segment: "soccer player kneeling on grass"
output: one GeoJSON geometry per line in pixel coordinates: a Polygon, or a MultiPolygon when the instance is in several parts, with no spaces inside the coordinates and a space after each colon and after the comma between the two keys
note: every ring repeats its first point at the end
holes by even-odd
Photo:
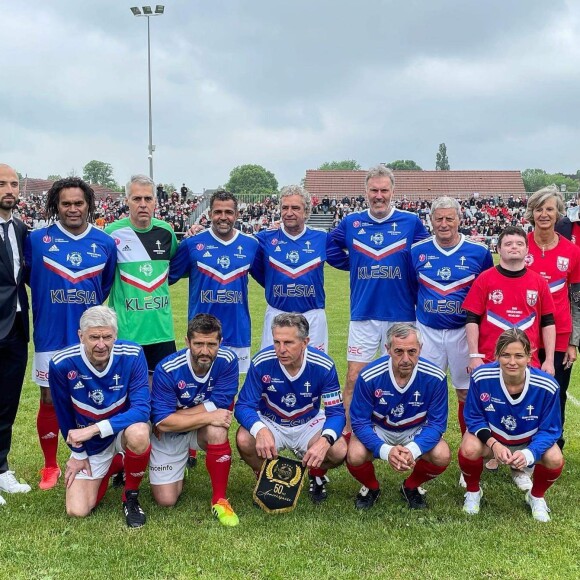
{"type": "Polygon", "coordinates": [[[357,380],[350,409],[351,422],[354,434],[348,447],[347,466],[351,474],[363,485],[355,500],[355,507],[362,510],[372,508],[381,494],[373,463],[374,458],[384,459],[397,472],[413,471],[401,484],[400,492],[411,509],[423,509],[427,507],[425,499],[419,488],[423,483],[436,477],[444,471],[450,462],[450,449],[442,437],[446,429],[448,412],[447,383],[446,375],[434,365],[420,357],[422,340],[420,332],[411,323],[395,323],[387,332],[387,356],[380,358],[363,369],[357,380]]]}
{"type": "Polygon", "coordinates": [[[158,364],[154,372],[152,388],[152,416],[155,433],[152,439],[152,450],[150,468],[150,480],[154,500],[161,506],[171,506],[175,505],[183,489],[184,476],[190,448],[206,451],[206,465],[212,485],[212,512],[224,526],[236,526],[240,521],[226,498],[227,485],[231,466],[231,448],[228,439],[228,432],[232,419],[231,409],[238,386],[239,374],[238,359],[235,353],[220,346],[222,339],[222,325],[215,316],[201,313],[197,315],[189,322],[185,341],[187,347],[167,357],[158,364]]]}
{"type": "Polygon", "coordinates": [[[483,493],[480,487],[480,479],[483,468],[483,458],[495,458],[499,463],[530,472],[533,466],[533,486],[526,494],[526,502],[531,507],[533,518],[544,523],[550,520],[549,510],[544,498],[545,492],[558,478],[563,470],[564,459],[557,442],[561,434],[560,406],[558,384],[552,376],[531,366],[532,352],[530,341],[522,330],[514,328],[501,333],[495,348],[496,362],[480,366],[473,372],[465,409],[465,419],[468,431],[464,435],[459,452],[459,463],[467,485],[463,510],[470,515],[478,514],[483,493]]]}
{"type": "Polygon", "coordinates": [[[151,449],[149,431],[150,399],[146,361],[141,347],[135,343],[117,340],[117,318],[114,311],[104,306],[95,306],[85,311],[80,319],[79,344],[68,347],[54,355],[49,367],[49,385],[61,432],[72,452],[65,469],[66,497],[66,508],[68,515],[82,517],[89,515],[104,496],[110,476],[114,473],[113,458],[120,452],[124,453],[124,466],[126,475],[123,504],[127,525],[132,528],[144,526],[146,517],[138,502],[139,486],[147,466],[151,449]]]}
{"type": "Polygon", "coordinates": [[[341,435],[346,421],[335,364],[328,355],[309,346],[309,324],[304,315],[296,313],[284,313],[276,316],[272,321],[273,345],[262,350],[253,358],[235,407],[235,417],[241,425],[237,433],[237,445],[242,459],[253,469],[257,476],[265,459],[276,458],[280,449],[290,449],[309,470],[310,481],[309,494],[313,503],[320,503],[326,499],[327,470],[339,466],[344,460],[348,445],[341,435]],[[325,411],[319,409],[322,402],[325,411]]]}

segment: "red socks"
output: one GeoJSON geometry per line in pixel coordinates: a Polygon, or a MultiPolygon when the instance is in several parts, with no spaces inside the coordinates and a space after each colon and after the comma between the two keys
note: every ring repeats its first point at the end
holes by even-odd
{"type": "Polygon", "coordinates": [[[368,461],[359,466],[354,466],[348,463],[346,463],[348,469],[352,476],[363,485],[368,488],[374,490],[379,489],[379,483],[376,477],[374,467],[372,461],[368,461]]]}
{"type": "Polygon", "coordinates": [[[196,459],[197,457],[197,450],[195,449],[191,449],[190,447],[189,452],[189,457],[193,459],[196,459]]]}
{"type": "Polygon", "coordinates": [[[226,494],[228,481],[231,465],[231,448],[228,440],[224,443],[218,444],[207,444],[206,457],[206,467],[209,474],[212,486],[212,498],[211,502],[213,506],[220,499],[226,499],[226,494]]]}
{"type": "Polygon", "coordinates": [[[408,489],[415,489],[427,481],[433,479],[445,471],[448,466],[438,466],[423,459],[419,459],[415,464],[415,466],[411,474],[404,482],[404,486],[408,489]]]}
{"type": "Polygon", "coordinates": [[[536,464],[534,468],[533,482],[533,486],[531,490],[531,495],[536,498],[543,498],[547,490],[560,476],[564,467],[564,461],[559,468],[550,469],[540,464],[536,464]]]}
{"type": "Polygon", "coordinates": [[[319,468],[312,468],[310,469],[309,470],[309,475],[315,477],[319,477],[321,478],[325,476],[328,470],[319,468]]]}
{"type": "Polygon", "coordinates": [[[59,426],[55,410],[53,404],[45,404],[41,400],[37,417],[37,430],[40,444],[44,458],[45,467],[58,467],[57,457],[59,426]]]}
{"type": "Polygon", "coordinates": [[[458,411],[457,415],[459,426],[460,426],[461,434],[464,435],[466,431],[466,425],[464,417],[464,412],[465,402],[459,400],[458,405],[458,411]]]}
{"type": "Polygon", "coordinates": [[[460,451],[458,454],[458,461],[466,483],[466,488],[468,492],[478,492],[480,488],[480,480],[483,469],[483,457],[473,460],[466,458],[460,451]]]}
{"type": "Polygon", "coordinates": [[[122,453],[117,453],[113,458],[113,459],[105,477],[103,478],[99,487],[96,501],[95,506],[99,505],[105,494],[107,490],[109,482],[111,477],[116,474],[123,470],[124,457],[122,453]]]}
{"type": "Polygon", "coordinates": [[[122,498],[124,502],[126,499],[125,492],[129,490],[138,490],[142,479],[145,473],[148,464],[151,451],[151,444],[143,454],[136,454],[128,448],[126,449],[124,462],[125,474],[125,486],[122,498]]]}

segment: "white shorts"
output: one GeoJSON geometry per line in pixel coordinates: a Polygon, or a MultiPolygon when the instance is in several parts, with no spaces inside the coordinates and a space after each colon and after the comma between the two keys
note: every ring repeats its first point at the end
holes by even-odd
{"type": "Polygon", "coordinates": [[[469,354],[465,327],[454,329],[437,329],[423,325],[418,322],[417,326],[423,335],[423,344],[421,352],[421,356],[434,364],[445,372],[449,369],[453,387],[457,389],[469,389],[470,376],[468,372],[469,354]]]}
{"type": "Polygon", "coordinates": [[[49,364],[52,358],[58,351],[50,351],[46,352],[34,352],[32,371],[32,380],[41,387],[49,388],[48,378],[49,374],[49,364]]]}
{"type": "Polygon", "coordinates": [[[232,351],[237,355],[239,364],[239,372],[244,374],[248,371],[250,363],[250,347],[237,347],[227,346],[225,347],[232,351]]]}
{"type": "Polygon", "coordinates": [[[182,433],[165,432],[160,434],[158,439],[154,434],[151,439],[151,452],[149,464],[149,477],[151,485],[161,485],[173,483],[183,480],[189,454],[189,449],[201,450],[197,440],[197,430],[182,433]]]}
{"type": "Polygon", "coordinates": [[[278,451],[285,449],[291,450],[295,454],[297,458],[301,459],[308,449],[308,443],[316,434],[320,432],[326,419],[324,411],[319,411],[319,413],[311,420],[303,425],[295,426],[282,426],[269,419],[258,412],[261,421],[267,426],[274,436],[276,445],[278,451]]]}
{"type": "MultiPolygon", "coordinates": [[[[389,328],[397,323],[390,321],[367,320],[365,321],[350,321],[349,330],[347,356],[347,361],[366,363],[371,362],[374,358],[380,348],[379,356],[386,355],[386,338],[389,328]]],[[[410,324],[416,324],[413,320],[410,324]]]]}
{"type": "Polygon", "coordinates": [[[396,431],[387,430],[382,428],[377,425],[373,425],[373,429],[379,438],[385,443],[392,446],[400,445],[405,446],[412,442],[417,434],[421,431],[422,427],[421,425],[406,430],[396,431]]]}
{"type": "MultiPolygon", "coordinates": [[[[309,323],[309,331],[310,345],[318,350],[328,353],[328,328],[326,314],[324,309],[313,309],[302,313],[309,323]]],[[[264,320],[261,349],[273,345],[273,339],[271,327],[274,317],[285,312],[267,305],[264,320]]]]}
{"type": "Polygon", "coordinates": [[[92,475],[90,476],[84,471],[79,472],[76,476],[76,478],[86,480],[95,480],[102,479],[106,475],[115,455],[120,452],[125,452],[121,444],[123,431],[120,431],[109,446],[101,452],[95,455],[89,457],[92,475]]]}

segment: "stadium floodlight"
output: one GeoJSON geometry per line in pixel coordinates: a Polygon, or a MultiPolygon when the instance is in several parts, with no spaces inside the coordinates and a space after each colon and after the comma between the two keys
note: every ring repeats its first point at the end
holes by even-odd
{"type": "Polygon", "coordinates": [[[149,170],[150,179],[153,179],[153,152],[155,151],[155,147],[152,142],[153,138],[152,131],[152,99],[151,76],[151,46],[150,23],[150,16],[161,16],[164,12],[164,5],[156,5],[154,14],[151,6],[142,6],[143,14],[138,7],[129,8],[135,17],[147,17],[147,44],[148,66],[148,97],[149,119],[149,144],[148,148],[149,170]]]}

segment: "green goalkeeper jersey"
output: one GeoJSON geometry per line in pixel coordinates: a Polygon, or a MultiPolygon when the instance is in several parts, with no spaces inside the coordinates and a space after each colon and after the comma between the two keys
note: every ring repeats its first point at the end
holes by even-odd
{"type": "Polygon", "coordinates": [[[147,345],[170,341],[175,339],[169,292],[168,278],[169,264],[177,249],[177,239],[171,227],[159,219],[153,218],[150,227],[146,229],[139,229],[132,225],[128,217],[109,224],[105,231],[114,238],[117,249],[117,266],[115,277],[108,304],[116,311],[118,318],[118,338],[133,341],[141,345],[147,345]]]}

